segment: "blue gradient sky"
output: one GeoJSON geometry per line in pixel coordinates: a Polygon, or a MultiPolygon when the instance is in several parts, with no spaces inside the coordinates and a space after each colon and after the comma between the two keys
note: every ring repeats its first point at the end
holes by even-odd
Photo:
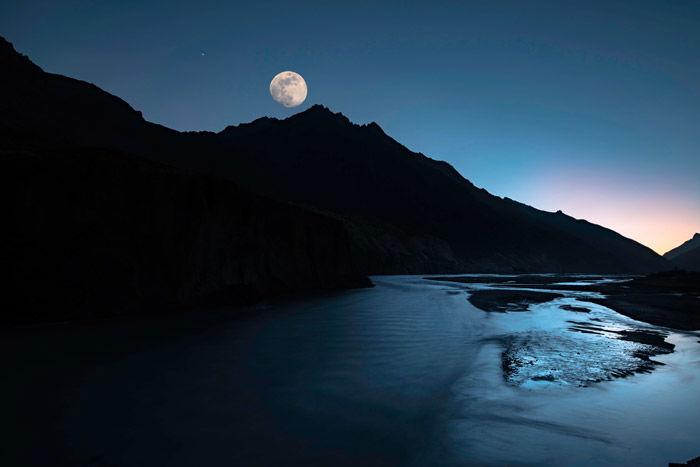
{"type": "Polygon", "coordinates": [[[375,121],[407,147],[453,164],[464,176],[492,192],[549,210],[559,210],[609,226],[662,252],[691,237],[700,225],[700,1],[405,2],[254,2],[37,1],[27,0],[0,4],[0,33],[46,70],[89,81],[125,99],[148,119],[180,130],[216,130],[265,115],[284,117],[319,102],[359,123],[375,121]],[[305,105],[288,110],[272,101],[267,86],[276,72],[289,69],[301,73],[310,87],[305,105]]]}

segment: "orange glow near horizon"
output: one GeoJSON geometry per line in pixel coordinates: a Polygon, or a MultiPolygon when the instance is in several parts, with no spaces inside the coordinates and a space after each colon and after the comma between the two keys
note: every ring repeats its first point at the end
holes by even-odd
{"type": "Polygon", "coordinates": [[[652,249],[658,253],[663,254],[693,237],[696,232],[700,232],[700,209],[696,204],[688,200],[687,196],[661,185],[622,177],[611,176],[604,178],[597,174],[578,171],[574,173],[548,173],[536,187],[532,203],[535,207],[549,211],[561,210],[570,216],[607,227],[652,249]]]}

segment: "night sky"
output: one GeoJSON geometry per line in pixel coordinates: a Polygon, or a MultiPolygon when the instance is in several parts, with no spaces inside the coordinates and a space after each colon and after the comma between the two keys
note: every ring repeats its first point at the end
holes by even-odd
{"type": "Polygon", "coordinates": [[[376,120],[386,132],[411,149],[447,161],[478,186],[546,210],[562,210],[574,216],[601,223],[664,253],[700,229],[700,1],[553,2],[405,2],[297,2],[55,1],[22,0],[0,4],[0,33],[43,69],[91,82],[125,99],[147,119],[180,130],[214,130],[263,116],[285,117],[319,102],[361,124],[376,120]],[[310,93],[304,105],[289,110],[271,100],[267,87],[274,74],[293,69],[306,79],[310,93]]]}

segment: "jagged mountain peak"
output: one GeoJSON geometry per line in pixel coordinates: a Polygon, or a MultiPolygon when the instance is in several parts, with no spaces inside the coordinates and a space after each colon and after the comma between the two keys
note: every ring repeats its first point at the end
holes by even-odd
{"type": "Polygon", "coordinates": [[[327,107],[319,104],[315,104],[303,111],[286,118],[285,121],[292,123],[302,122],[315,125],[349,126],[357,126],[349,120],[349,118],[339,112],[334,112],[327,107]]]}
{"type": "Polygon", "coordinates": [[[4,50],[2,51],[9,49],[13,51],[14,51],[14,48],[12,44],[4,38],[5,37],[0,36],[0,50],[4,50]]]}
{"type": "Polygon", "coordinates": [[[15,55],[25,57],[16,51],[14,47],[13,43],[9,42],[7,39],[0,35],[0,54],[5,55],[5,54],[10,55],[15,55]]]}
{"type": "Polygon", "coordinates": [[[347,126],[348,127],[358,127],[340,112],[336,113],[332,111],[327,107],[319,104],[315,104],[307,109],[283,119],[265,116],[256,119],[250,122],[246,122],[235,125],[229,125],[218,134],[224,137],[231,137],[238,133],[243,132],[247,134],[269,129],[276,126],[299,125],[317,130],[347,126]]]}
{"type": "Polygon", "coordinates": [[[313,104],[307,109],[294,115],[305,114],[315,114],[338,115],[343,115],[339,111],[338,113],[334,112],[328,107],[321,104],[313,104]]]}
{"type": "Polygon", "coordinates": [[[0,36],[0,63],[2,64],[3,74],[5,74],[12,70],[25,69],[30,69],[35,72],[40,72],[43,70],[31,61],[28,57],[16,51],[13,44],[5,39],[4,37],[0,36]]]}
{"type": "Polygon", "coordinates": [[[366,124],[358,124],[353,122],[341,112],[335,112],[328,107],[321,104],[314,104],[309,108],[283,119],[265,116],[256,119],[250,122],[246,122],[235,125],[229,125],[218,134],[225,136],[229,136],[238,131],[250,131],[254,129],[268,129],[276,125],[299,125],[313,129],[317,131],[333,129],[337,130],[345,128],[348,129],[361,129],[370,131],[372,133],[390,138],[384,131],[378,123],[374,121],[366,124]]]}
{"type": "Polygon", "coordinates": [[[358,124],[352,121],[341,112],[335,112],[328,107],[320,104],[315,104],[307,109],[289,117],[284,120],[293,121],[302,121],[317,124],[321,122],[328,124],[334,124],[340,127],[346,126],[350,128],[369,130],[373,133],[390,138],[384,131],[378,123],[374,121],[366,124],[358,124]]]}
{"type": "Polygon", "coordinates": [[[240,123],[236,125],[228,125],[221,131],[218,134],[224,137],[235,133],[241,131],[246,131],[253,130],[260,127],[268,127],[268,126],[277,124],[281,121],[274,117],[263,116],[252,121],[240,123]]]}

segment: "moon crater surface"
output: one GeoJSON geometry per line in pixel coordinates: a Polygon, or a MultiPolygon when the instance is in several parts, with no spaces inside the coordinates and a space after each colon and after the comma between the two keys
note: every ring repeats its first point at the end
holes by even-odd
{"type": "Polygon", "coordinates": [[[307,96],[308,91],[306,83],[303,77],[298,73],[291,71],[283,71],[275,76],[272,80],[269,87],[270,93],[272,97],[275,101],[288,108],[299,106],[303,103],[307,96]]]}

